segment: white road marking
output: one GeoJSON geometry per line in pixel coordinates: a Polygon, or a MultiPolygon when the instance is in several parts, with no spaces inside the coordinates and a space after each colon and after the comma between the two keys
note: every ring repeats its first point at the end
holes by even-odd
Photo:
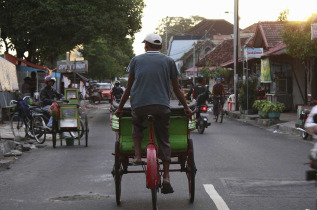
{"type": "Polygon", "coordinates": [[[222,198],[217,192],[212,184],[204,184],[204,187],[206,191],[215,204],[218,209],[219,210],[230,210],[226,203],[225,202],[222,198]]]}

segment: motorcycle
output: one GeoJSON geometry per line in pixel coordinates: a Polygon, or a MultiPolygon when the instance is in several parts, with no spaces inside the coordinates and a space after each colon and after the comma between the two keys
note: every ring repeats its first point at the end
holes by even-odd
{"type": "MultiPolygon", "coordinates": [[[[307,170],[306,173],[306,180],[309,181],[313,180],[316,181],[317,179],[317,162],[316,158],[314,158],[313,152],[308,156],[310,157],[310,161],[308,163],[309,167],[310,165],[311,170],[307,170]]],[[[317,115],[316,113],[313,117],[313,120],[316,125],[317,123],[317,115]]],[[[316,148],[316,144],[315,142],[314,149],[316,148]]]]}
{"type": "Polygon", "coordinates": [[[212,124],[209,122],[208,121],[208,115],[209,117],[208,111],[208,107],[206,103],[207,100],[208,102],[210,90],[209,92],[208,87],[207,85],[206,90],[206,91],[197,96],[197,101],[198,107],[197,105],[196,120],[196,128],[199,134],[203,134],[205,129],[206,128],[212,124]]]}
{"type": "Polygon", "coordinates": [[[100,103],[102,98],[101,92],[95,85],[94,87],[90,87],[88,90],[88,100],[91,102],[89,103],[98,104],[100,103]]]}
{"type": "Polygon", "coordinates": [[[296,129],[300,131],[302,139],[306,139],[310,136],[307,132],[305,128],[305,124],[309,114],[310,114],[312,107],[317,104],[317,101],[312,98],[311,94],[308,94],[308,100],[309,98],[308,105],[308,106],[299,107],[299,111],[298,109],[299,115],[298,115],[299,117],[297,122],[295,125],[296,129]]]}
{"type": "Polygon", "coordinates": [[[208,107],[207,105],[197,106],[196,119],[196,128],[199,134],[203,134],[205,129],[206,128],[212,124],[209,122],[208,121],[208,115],[207,110],[208,112],[208,107]]]}
{"type": "Polygon", "coordinates": [[[304,127],[309,114],[310,114],[311,109],[310,111],[310,109],[304,109],[300,111],[299,119],[299,123],[295,124],[296,129],[300,131],[301,132],[301,136],[304,140],[308,138],[309,134],[306,132],[305,127],[304,127]]]}

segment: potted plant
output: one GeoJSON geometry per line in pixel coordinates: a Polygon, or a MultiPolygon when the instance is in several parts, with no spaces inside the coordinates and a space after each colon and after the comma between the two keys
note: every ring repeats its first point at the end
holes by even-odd
{"type": "Polygon", "coordinates": [[[267,118],[268,116],[269,115],[265,112],[263,112],[263,107],[269,102],[266,100],[255,100],[252,106],[254,108],[252,109],[258,110],[258,114],[260,118],[267,118]]]}
{"type": "Polygon", "coordinates": [[[264,112],[268,113],[268,117],[271,119],[279,119],[280,115],[280,113],[284,111],[286,107],[285,106],[283,103],[277,102],[276,104],[272,102],[267,102],[269,103],[265,104],[262,110],[264,112]]]}

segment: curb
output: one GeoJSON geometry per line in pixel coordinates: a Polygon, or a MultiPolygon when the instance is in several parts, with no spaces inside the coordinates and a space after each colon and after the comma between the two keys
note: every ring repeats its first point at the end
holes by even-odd
{"type": "Polygon", "coordinates": [[[257,115],[244,115],[238,112],[228,112],[228,117],[233,119],[237,119],[238,121],[242,121],[249,124],[260,127],[263,127],[267,129],[277,131],[281,133],[285,133],[298,136],[302,133],[301,132],[295,128],[295,123],[291,122],[293,121],[288,122],[284,122],[279,120],[280,119],[262,119],[257,115]]]}

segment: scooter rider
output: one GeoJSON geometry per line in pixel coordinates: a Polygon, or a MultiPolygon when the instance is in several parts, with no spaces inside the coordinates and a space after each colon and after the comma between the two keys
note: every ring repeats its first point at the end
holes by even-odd
{"type": "Polygon", "coordinates": [[[120,81],[117,80],[115,83],[115,85],[112,89],[112,94],[114,98],[114,100],[119,101],[120,101],[120,100],[122,96],[124,91],[123,90],[120,86],[120,81]]]}
{"type": "MultiPolygon", "coordinates": [[[[196,100],[197,104],[198,102],[197,99],[200,94],[206,93],[206,88],[203,83],[203,78],[201,77],[197,77],[196,80],[196,85],[190,89],[188,93],[187,94],[186,99],[189,100],[191,99],[191,96],[193,96],[192,98],[196,100]]],[[[198,104],[196,105],[198,106],[203,104],[198,104]]],[[[208,94],[206,97],[206,101],[207,100],[208,94]]],[[[203,102],[200,101],[200,103],[204,103],[205,101],[203,102]]]]}
{"type": "MultiPolygon", "coordinates": [[[[306,121],[305,126],[306,131],[310,134],[312,134],[314,139],[316,140],[317,138],[317,105],[315,105],[311,111],[306,121]]],[[[317,143],[316,141],[311,151],[309,156],[311,160],[316,161],[317,161],[317,143]]]]}
{"type": "MultiPolygon", "coordinates": [[[[208,92],[208,88],[204,85],[204,82],[202,77],[197,77],[196,80],[196,85],[190,89],[186,97],[187,100],[190,100],[192,95],[192,98],[196,100],[197,106],[198,107],[199,107],[206,104],[206,100],[207,100],[209,96],[208,92]]],[[[196,111],[196,119],[199,119],[200,115],[199,108],[197,113],[196,111]]]]}
{"type": "MultiPolygon", "coordinates": [[[[57,92],[53,87],[56,81],[56,78],[51,76],[47,76],[45,79],[45,83],[46,85],[40,92],[40,97],[41,105],[43,110],[48,111],[53,102],[55,102],[56,98],[60,98],[64,96],[63,95],[57,92]]],[[[51,128],[52,126],[52,122],[53,118],[51,117],[50,117],[47,127],[51,128]]]]}

